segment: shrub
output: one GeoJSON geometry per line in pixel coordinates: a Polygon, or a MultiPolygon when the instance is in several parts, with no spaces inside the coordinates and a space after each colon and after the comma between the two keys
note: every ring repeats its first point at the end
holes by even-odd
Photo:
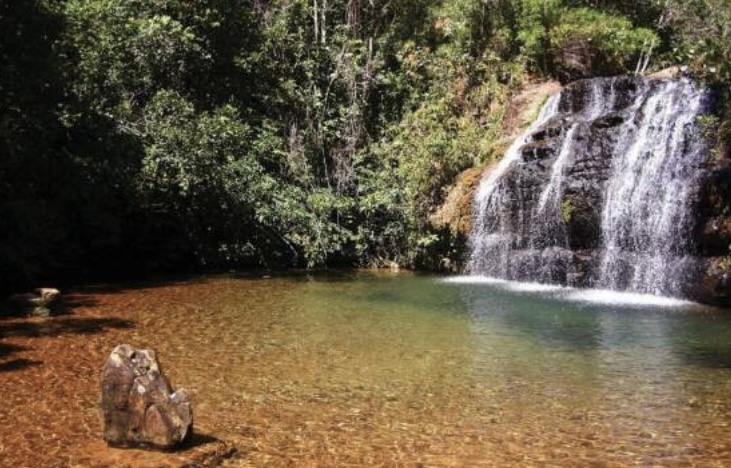
{"type": "Polygon", "coordinates": [[[609,75],[625,73],[633,67],[643,50],[647,50],[658,43],[659,39],[653,31],[643,28],[634,28],[630,20],[624,17],[612,15],[587,8],[568,9],[561,17],[560,22],[549,31],[550,52],[552,60],[552,71],[561,81],[565,82],[575,79],[599,75],[609,75]]]}

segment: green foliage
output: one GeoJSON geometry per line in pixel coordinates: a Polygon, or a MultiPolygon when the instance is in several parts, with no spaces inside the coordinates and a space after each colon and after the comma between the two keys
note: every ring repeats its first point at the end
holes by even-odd
{"type": "Polygon", "coordinates": [[[560,79],[633,71],[639,54],[652,55],[656,66],[680,63],[721,91],[726,114],[718,122],[719,147],[730,142],[731,101],[730,8],[725,0],[616,0],[327,0],[200,0],[27,0],[0,4],[0,274],[33,284],[47,277],[92,278],[149,271],[215,268],[393,264],[433,268],[458,261],[462,241],[447,229],[430,224],[459,172],[501,157],[503,120],[510,98],[531,73],[560,79]]]}
{"type": "Polygon", "coordinates": [[[720,156],[731,157],[731,4],[724,0],[692,0],[686,1],[670,0],[667,9],[672,18],[667,28],[672,32],[672,49],[668,54],[673,62],[687,66],[690,73],[714,88],[719,96],[719,112],[723,115],[717,128],[715,152],[720,156]]]}
{"type": "Polygon", "coordinates": [[[731,83],[731,5],[724,0],[698,0],[682,1],[674,0],[669,3],[669,8],[673,15],[673,21],[671,25],[676,34],[675,49],[676,59],[690,66],[692,72],[713,83],[731,83]]]}
{"type": "Polygon", "coordinates": [[[187,76],[203,66],[210,56],[204,49],[202,39],[198,37],[192,27],[169,15],[165,11],[176,9],[162,2],[113,0],[69,0],[65,6],[65,11],[72,50],[78,58],[72,88],[80,100],[98,112],[125,119],[135,107],[142,106],[161,88],[184,90],[187,76]]]}
{"type": "Polygon", "coordinates": [[[517,28],[516,40],[520,45],[520,51],[522,56],[528,63],[531,69],[547,71],[551,68],[551,61],[549,35],[551,30],[559,23],[565,11],[564,3],[560,0],[524,0],[517,2],[520,10],[517,28]]]}
{"type": "Polygon", "coordinates": [[[550,73],[565,81],[597,74],[607,75],[630,72],[642,52],[659,44],[660,39],[651,29],[636,27],[629,18],[619,13],[625,10],[614,5],[608,12],[586,7],[573,7],[572,3],[559,0],[524,0],[519,3],[520,13],[516,38],[521,45],[521,53],[531,69],[550,73]]]}
{"type": "Polygon", "coordinates": [[[613,74],[629,71],[636,61],[641,51],[658,42],[658,38],[653,31],[643,28],[634,28],[630,20],[624,17],[611,15],[587,8],[567,9],[558,24],[549,32],[549,42],[556,55],[567,49],[578,46],[588,46],[597,55],[594,67],[595,72],[613,74]]]}

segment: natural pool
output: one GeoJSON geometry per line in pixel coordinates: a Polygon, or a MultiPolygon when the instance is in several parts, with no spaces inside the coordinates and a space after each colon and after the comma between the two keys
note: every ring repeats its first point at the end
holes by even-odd
{"type": "Polygon", "coordinates": [[[100,369],[113,346],[121,342],[155,349],[174,385],[189,388],[194,398],[196,432],[229,442],[238,448],[238,456],[224,462],[224,466],[663,466],[731,466],[731,313],[697,305],[489,281],[466,282],[412,274],[354,272],[310,276],[202,278],[190,281],[79,290],[70,295],[69,314],[48,320],[0,318],[0,466],[175,466],[184,462],[184,454],[155,454],[107,449],[102,443],[97,408],[100,369]]]}

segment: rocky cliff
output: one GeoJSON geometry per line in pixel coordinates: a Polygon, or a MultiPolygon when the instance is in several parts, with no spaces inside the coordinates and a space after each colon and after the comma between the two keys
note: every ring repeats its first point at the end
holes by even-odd
{"type": "Polygon", "coordinates": [[[469,268],[472,273],[506,278],[669,295],[727,305],[731,304],[731,207],[731,175],[728,158],[715,154],[703,138],[704,123],[712,113],[712,96],[688,80],[619,77],[582,80],[571,84],[547,102],[541,115],[526,133],[517,139],[500,164],[484,177],[476,199],[469,268]]]}

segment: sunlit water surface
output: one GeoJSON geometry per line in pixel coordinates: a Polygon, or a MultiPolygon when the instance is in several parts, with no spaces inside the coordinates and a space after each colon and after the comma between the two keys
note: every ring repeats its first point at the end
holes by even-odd
{"type": "MultiPolygon", "coordinates": [[[[681,302],[481,280],[450,279],[404,274],[345,273],[328,275],[263,278],[219,278],[122,288],[90,289],[73,295],[76,305],[70,315],[46,321],[0,320],[0,442],[0,466],[95,466],[95,460],[116,460],[109,465],[124,466],[125,454],[99,445],[100,428],[97,410],[99,370],[112,347],[122,342],[155,349],[174,385],[187,387],[193,394],[197,432],[233,443],[240,452],[224,466],[612,466],[731,466],[731,316],[723,311],[681,302]]],[[[144,458],[127,464],[144,466],[144,458]]]]}

